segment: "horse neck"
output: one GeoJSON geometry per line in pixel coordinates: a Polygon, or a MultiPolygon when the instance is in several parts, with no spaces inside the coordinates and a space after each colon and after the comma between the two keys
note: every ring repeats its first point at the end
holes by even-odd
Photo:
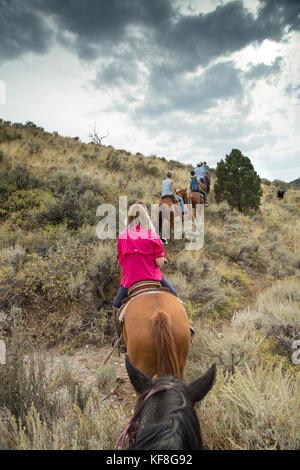
{"type": "Polygon", "coordinates": [[[185,204],[187,204],[187,195],[185,190],[181,190],[183,191],[179,191],[178,190],[177,195],[181,196],[185,204]]]}

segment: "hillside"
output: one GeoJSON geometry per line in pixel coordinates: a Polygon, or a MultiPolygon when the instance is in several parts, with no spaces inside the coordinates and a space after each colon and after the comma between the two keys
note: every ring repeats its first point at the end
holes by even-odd
{"type": "Polygon", "coordinates": [[[293,186],[300,187],[300,178],[299,178],[297,179],[296,179],[289,183],[289,184],[293,186]]]}
{"type": "MultiPolygon", "coordinates": [[[[129,204],[142,198],[149,207],[160,198],[161,182],[168,170],[173,170],[176,187],[187,187],[191,167],[154,156],[135,155],[109,146],[82,143],[76,138],[68,138],[46,132],[32,123],[25,125],[0,122],[0,327],[8,349],[7,370],[0,369],[0,408],[8,408],[11,412],[0,415],[0,443],[9,448],[111,448],[130,414],[133,401],[121,359],[115,354],[108,366],[101,366],[101,361],[107,352],[114,332],[111,305],[119,284],[119,274],[116,259],[116,240],[101,242],[96,237],[96,208],[102,203],[118,205],[118,197],[126,194],[129,204]],[[24,368],[25,363],[39,362],[41,368],[31,367],[29,381],[24,368]],[[14,387],[16,372],[21,379],[21,390],[14,387]],[[26,432],[17,422],[26,423],[26,432]]],[[[186,381],[193,380],[215,361],[218,366],[218,381],[199,409],[206,447],[210,449],[248,449],[297,448],[300,444],[300,430],[296,410],[299,405],[299,367],[291,362],[293,340],[300,339],[299,290],[300,264],[300,196],[297,188],[290,188],[282,201],[276,198],[277,186],[269,183],[264,183],[262,204],[259,212],[245,215],[231,209],[226,203],[215,204],[213,191],[205,215],[205,246],[200,252],[185,252],[183,240],[169,243],[165,250],[169,262],[163,273],[180,294],[196,332],[186,368],[186,381]]]]}

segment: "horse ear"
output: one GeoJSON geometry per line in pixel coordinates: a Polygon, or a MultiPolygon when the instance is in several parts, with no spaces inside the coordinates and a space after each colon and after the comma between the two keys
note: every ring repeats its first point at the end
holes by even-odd
{"type": "Polygon", "coordinates": [[[193,402],[195,403],[203,399],[210,390],[212,387],[215,379],[216,373],[216,364],[214,364],[203,376],[199,378],[194,381],[188,386],[193,402]]]}
{"type": "Polygon", "coordinates": [[[128,356],[129,355],[126,355],[125,360],[126,367],[129,378],[134,388],[138,394],[142,394],[145,390],[150,389],[153,385],[152,381],[146,374],[135,367],[131,362],[128,356]]]}

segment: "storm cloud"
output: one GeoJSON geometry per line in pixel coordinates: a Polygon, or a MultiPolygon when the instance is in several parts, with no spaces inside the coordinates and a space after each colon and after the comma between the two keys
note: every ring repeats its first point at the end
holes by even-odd
{"type": "MultiPolygon", "coordinates": [[[[47,57],[54,50],[62,50],[76,58],[83,70],[87,71],[82,87],[88,88],[95,93],[106,94],[100,109],[106,116],[112,113],[122,115],[132,125],[150,135],[157,134],[157,141],[166,146],[178,135],[178,127],[187,137],[189,146],[182,158],[187,158],[191,149],[205,145],[205,139],[213,140],[216,151],[228,151],[228,142],[239,141],[248,146],[250,150],[277,144],[276,132],[280,132],[282,115],[288,113],[284,99],[291,95],[295,101],[298,80],[291,78],[280,84],[285,74],[296,75],[299,71],[283,56],[281,51],[267,59],[253,60],[249,54],[249,62],[245,64],[239,63],[238,54],[250,48],[257,51],[262,44],[288,44],[300,29],[300,2],[296,0],[207,0],[205,11],[200,0],[191,0],[188,7],[184,0],[0,0],[0,65],[21,62],[26,65],[26,56],[47,57]],[[270,93],[277,83],[276,94],[281,100],[276,109],[285,109],[284,113],[278,112],[277,121],[273,120],[268,129],[262,116],[260,123],[253,123],[254,116],[262,113],[267,117],[269,105],[275,106],[270,93]],[[164,128],[164,140],[160,137],[164,128]],[[262,100],[265,104],[263,111],[262,100]]],[[[206,144],[207,154],[211,151],[206,144]]],[[[89,116],[97,111],[91,110],[89,116]]]]}

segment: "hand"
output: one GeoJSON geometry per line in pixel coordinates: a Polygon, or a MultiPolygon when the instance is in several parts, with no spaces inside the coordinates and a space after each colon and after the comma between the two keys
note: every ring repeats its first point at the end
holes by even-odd
{"type": "Polygon", "coordinates": [[[161,268],[164,264],[166,262],[167,264],[167,262],[166,258],[162,257],[158,258],[156,258],[155,261],[156,265],[161,268]]]}

